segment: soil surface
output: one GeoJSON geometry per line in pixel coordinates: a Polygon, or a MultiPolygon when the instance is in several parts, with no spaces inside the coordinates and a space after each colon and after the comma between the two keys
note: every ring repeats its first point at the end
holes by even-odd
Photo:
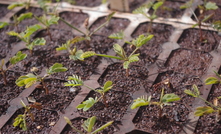
{"type": "MultiPolygon", "coordinates": [[[[156,14],[158,17],[171,18],[181,18],[185,10],[186,9],[180,9],[180,6],[184,4],[183,2],[173,1],[165,1],[163,5],[157,10],[156,14]]],[[[151,8],[149,12],[148,12],[151,16],[153,13],[155,11],[151,8]]]]}
{"type": "Polygon", "coordinates": [[[215,49],[216,49],[219,44],[219,42],[221,38],[221,36],[219,36],[217,32],[214,31],[202,30],[203,40],[203,42],[200,42],[200,34],[198,29],[185,29],[178,41],[178,43],[182,48],[186,48],[194,50],[197,50],[205,52],[209,52],[215,49]]]}
{"type": "Polygon", "coordinates": [[[0,18],[4,17],[9,11],[7,8],[8,5],[2,5],[1,3],[0,8],[0,18]]]}

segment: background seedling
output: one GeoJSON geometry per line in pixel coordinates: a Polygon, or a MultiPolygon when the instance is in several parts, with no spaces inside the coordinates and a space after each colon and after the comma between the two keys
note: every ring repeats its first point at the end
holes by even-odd
{"type": "Polygon", "coordinates": [[[42,29],[42,26],[41,26],[37,24],[29,27],[27,27],[27,29],[23,32],[19,33],[12,31],[8,32],[7,34],[9,35],[18,37],[19,39],[26,43],[26,48],[28,48],[29,49],[31,54],[32,54],[33,47],[39,45],[45,45],[46,42],[44,38],[37,38],[32,41],[31,39],[31,35],[38,30],[42,29]]]}
{"type": "Polygon", "coordinates": [[[43,87],[45,90],[46,94],[49,94],[49,91],[44,81],[45,78],[50,76],[51,75],[55,73],[62,72],[68,71],[67,70],[67,68],[63,67],[63,65],[59,63],[55,63],[55,64],[50,67],[50,68],[46,70],[46,74],[42,77],[38,76],[35,72],[37,71],[35,67],[33,70],[30,70],[34,73],[30,73],[26,75],[22,76],[21,76],[17,79],[15,83],[17,84],[15,85],[22,87],[20,86],[25,86],[25,88],[27,88],[31,86],[37,82],[41,82],[43,86],[43,87]]]}
{"type": "Polygon", "coordinates": [[[220,84],[221,82],[221,75],[219,74],[215,71],[214,72],[218,78],[214,77],[208,77],[205,81],[206,86],[207,85],[214,84],[220,84]]]}
{"type": "Polygon", "coordinates": [[[150,19],[150,23],[149,21],[147,32],[150,33],[154,32],[153,31],[152,28],[152,24],[154,20],[158,17],[156,14],[156,13],[158,9],[158,8],[162,6],[164,2],[163,1],[159,1],[155,3],[151,1],[146,5],[144,5],[138,8],[133,11],[134,14],[141,14],[147,18],[150,19]],[[147,9],[149,8],[152,7],[154,11],[151,16],[148,16],[147,13],[147,9]]]}
{"type": "Polygon", "coordinates": [[[143,97],[145,96],[136,99],[135,101],[134,99],[134,103],[131,105],[131,109],[134,109],[142,106],[155,105],[159,106],[160,109],[159,114],[159,118],[161,118],[163,114],[163,109],[165,105],[170,105],[171,102],[178,101],[180,100],[180,97],[173,93],[169,94],[164,94],[164,90],[163,88],[161,93],[160,100],[159,102],[151,102],[151,96],[150,96],[147,98],[143,97]]]}
{"type": "MultiPolygon", "coordinates": [[[[114,122],[112,121],[108,122],[97,129],[93,131],[94,126],[96,122],[96,117],[94,116],[90,118],[89,118],[83,122],[85,123],[82,124],[82,128],[88,133],[86,134],[95,134],[101,131],[109,126],[114,122]]],[[[65,121],[71,126],[71,128],[81,134],[83,134],[85,133],[79,130],[75,127],[73,125],[69,119],[70,118],[64,117],[65,121]]]]}
{"type": "Polygon", "coordinates": [[[197,23],[192,26],[194,27],[199,26],[199,28],[200,42],[204,43],[203,42],[207,40],[203,37],[202,30],[203,23],[209,21],[207,20],[211,19],[214,14],[212,14],[205,16],[205,12],[209,10],[215,10],[219,7],[215,4],[217,3],[209,2],[206,1],[208,0],[204,0],[204,1],[203,5],[199,5],[198,7],[200,11],[200,15],[198,18],[197,16],[192,9],[193,0],[188,1],[186,4],[185,4],[180,7],[182,9],[189,8],[191,11],[193,15],[197,22],[197,23]]]}
{"type": "Polygon", "coordinates": [[[29,8],[31,4],[31,0],[26,0],[26,2],[15,2],[9,5],[8,8],[10,10],[14,9],[16,7],[25,7],[27,10],[29,8]]]}
{"type": "Polygon", "coordinates": [[[102,99],[103,105],[104,103],[107,108],[106,98],[105,96],[106,92],[108,92],[112,87],[112,81],[107,81],[104,85],[104,86],[99,89],[94,89],[89,86],[84,84],[84,83],[79,76],[73,75],[74,76],[69,76],[68,79],[69,80],[66,84],[65,82],[65,86],[69,86],[73,87],[78,86],[84,86],[100,94],[101,95],[98,99],[97,96],[95,99],[91,97],[87,98],[89,99],[85,101],[78,105],[76,108],[80,110],[81,109],[83,109],[83,111],[87,111],[89,109],[96,103],[100,100],[102,99]]]}
{"type": "MultiPolygon", "coordinates": [[[[193,91],[187,89],[183,91],[185,92],[185,93],[193,97],[198,98],[202,100],[208,105],[210,106],[205,106],[197,107],[195,112],[194,113],[195,116],[201,116],[212,113],[216,112],[217,113],[216,116],[216,121],[219,122],[221,118],[220,119],[221,111],[221,107],[219,103],[218,105],[218,99],[221,99],[221,96],[216,98],[215,98],[213,103],[211,103],[200,96],[200,93],[198,87],[195,85],[192,86],[193,90],[193,91]]],[[[206,81],[209,82],[206,84],[214,83],[210,81],[211,82],[206,81]]]]}
{"type": "Polygon", "coordinates": [[[23,53],[20,51],[18,52],[16,52],[18,53],[9,60],[9,61],[11,65],[9,66],[5,69],[3,69],[3,67],[5,63],[4,59],[1,60],[0,69],[0,71],[2,75],[4,80],[4,84],[7,85],[6,73],[7,71],[8,70],[14,66],[15,64],[24,59],[27,57],[27,54],[23,53]]]}
{"type": "Polygon", "coordinates": [[[133,40],[131,41],[133,42],[125,42],[131,45],[135,46],[135,48],[132,53],[128,56],[127,57],[126,53],[122,47],[118,44],[114,44],[113,46],[114,50],[118,56],[114,56],[102,54],[98,54],[93,51],[88,51],[83,53],[81,56],[83,59],[93,56],[100,56],[110,58],[121,60],[123,61],[123,68],[126,69],[126,76],[129,76],[129,67],[130,63],[139,61],[139,54],[135,54],[136,51],[154,37],[154,35],[150,35],[146,36],[144,35],[140,35],[140,36],[133,40]]]}

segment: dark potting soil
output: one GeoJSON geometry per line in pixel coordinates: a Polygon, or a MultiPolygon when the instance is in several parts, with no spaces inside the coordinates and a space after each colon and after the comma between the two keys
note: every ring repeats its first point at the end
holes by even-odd
{"type": "Polygon", "coordinates": [[[18,72],[7,71],[6,76],[7,74],[7,85],[4,85],[4,81],[2,76],[0,73],[0,96],[1,100],[0,101],[0,116],[6,113],[6,111],[8,108],[10,104],[9,104],[11,100],[17,97],[24,89],[23,87],[19,87],[16,85],[15,84],[16,79],[22,74],[18,72]]]}
{"type": "MultiPolygon", "coordinates": [[[[180,9],[181,4],[182,5],[186,3],[175,1],[165,1],[163,5],[157,10],[156,14],[158,17],[171,18],[181,18],[185,10],[186,9],[180,9]]],[[[154,10],[151,8],[148,13],[151,15],[153,14],[154,10]]]]}
{"type": "MultiPolygon", "coordinates": [[[[87,132],[80,126],[84,123],[84,121],[87,119],[83,118],[76,118],[72,120],[71,121],[73,125],[74,126],[79,130],[85,133],[87,132]]],[[[117,131],[117,130],[118,129],[114,128],[115,122],[114,123],[98,133],[99,134],[112,134],[117,131]]],[[[76,131],[72,129],[68,124],[64,129],[61,134],[76,134],[76,131]]],[[[105,124],[108,121],[102,122],[98,120],[96,120],[96,122],[93,128],[93,130],[95,130],[105,124]]]]}
{"type": "Polygon", "coordinates": [[[191,84],[202,85],[202,83],[200,79],[194,76],[192,76],[176,72],[170,71],[159,74],[151,89],[146,88],[148,93],[152,96],[152,101],[159,101],[162,89],[163,88],[164,88],[164,92],[165,94],[170,93],[174,93],[180,97],[180,101],[173,102],[172,105],[166,106],[164,106],[163,110],[163,114],[164,116],[160,118],[159,116],[160,108],[157,106],[147,106],[141,107],[133,120],[134,123],[137,128],[143,130],[153,133],[161,133],[159,134],[168,133],[179,133],[182,129],[183,125],[187,122],[188,115],[191,109],[192,102],[195,98],[191,97],[184,93],[184,90],[192,86],[193,85],[191,84]],[[165,83],[166,80],[168,80],[169,84],[165,83]]]}
{"type": "Polygon", "coordinates": [[[129,8],[130,12],[131,12],[136,9],[143,5],[144,3],[145,5],[146,0],[128,0],[129,4],[129,8]]]}
{"type": "MultiPolygon", "coordinates": [[[[96,116],[98,120],[102,121],[104,122],[113,120],[114,121],[120,122],[128,107],[131,103],[132,101],[132,97],[127,93],[119,91],[118,91],[111,90],[107,92],[105,96],[106,104],[104,104],[103,99],[96,103],[87,111],[79,110],[80,115],[86,116],[87,117],[96,116]]],[[[93,91],[91,91],[88,95],[85,100],[86,100],[90,97],[94,98],[96,97],[100,98],[100,94],[93,91]]]]}
{"type": "Polygon", "coordinates": [[[191,50],[185,49],[176,49],[178,50],[174,50],[170,55],[166,63],[166,68],[167,66],[169,70],[174,70],[174,71],[183,73],[197,76],[201,76],[206,73],[207,70],[212,60],[212,56],[210,54],[198,51],[191,50]]]}
{"type": "MultiPolygon", "coordinates": [[[[77,28],[80,28],[83,24],[86,18],[87,19],[89,17],[88,15],[83,13],[69,12],[63,12],[59,14],[59,18],[60,17],[66,21],[70,24],[77,28]]],[[[58,28],[59,26],[59,29],[68,30],[72,30],[72,28],[71,28],[66,24],[62,21],[60,19],[58,25],[54,25],[50,28],[58,28]]]]}
{"type": "Polygon", "coordinates": [[[218,5],[221,6],[221,1],[219,0],[211,0],[209,1],[214,2],[218,5]]]}
{"type": "Polygon", "coordinates": [[[185,29],[178,41],[178,43],[181,47],[190,49],[197,50],[205,52],[209,52],[215,49],[216,49],[219,44],[221,37],[221,36],[219,36],[217,32],[213,31],[206,30],[202,30],[202,33],[204,40],[203,42],[200,42],[200,34],[198,29],[185,29]]]}
{"type": "Polygon", "coordinates": [[[0,18],[4,17],[9,11],[7,8],[8,5],[3,5],[2,3],[0,6],[0,18]]]}
{"type": "Polygon", "coordinates": [[[127,70],[123,69],[123,64],[121,63],[115,63],[110,65],[109,65],[102,75],[101,76],[98,81],[100,85],[103,85],[105,82],[109,80],[113,82],[114,84],[114,89],[118,91],[122,91],[127,92],[129,93],[134,92],[140,89],[140,85],[146,82],[147,82],[148,74],[148,69],[141,65],[130,65],[129,72],[129,77],[126,77],[126,71],[127,70]]]}
{"type": "Polygon", "coordinates": [[[15,118],[20,114],[24,114],[24,108],[17,110],[13,116],[11,118],[3,127],[1,130],[2,134],[15,133],[29,134],[32,133],[49,133],[51,129],[58,119],[59,117],[58,113],[56,111],[52,111],[43,109],[42,110],[38,110],[34,108],[31,109],[31,112],[34,116],[34,120],[33,122],[29,116],[26,118],[26,122],[28,129],[27,131],[24,131],[18,127],[13,127],[13,123],[15,118]]]}
{"type": "MultiPolygon", "coordinates": [[[[125,30],[129,24],[131,22],[127,19],[115,18],[111,18],[111,19],[108,24],[96,32],[95,34],[102,35],[108,37],[110,34],[120,32],[121,30],[125,30]]],[[[91,31],[93,31],[98,27],[103,24],[106,20],[105,16],[104,18],[103,16],[102,18],[100,18],[93,23],[93,24],[90,28],[91,31]]]]}

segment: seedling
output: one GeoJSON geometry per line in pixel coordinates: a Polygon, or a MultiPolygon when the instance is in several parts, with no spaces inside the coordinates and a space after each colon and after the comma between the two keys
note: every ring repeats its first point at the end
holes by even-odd
{"type": "Polygon", "coordinates": [[[110,58],[121,60],[123,61],[123,68],[126,69],[126,76],[129,76],[129,67],[130,63],[139,61],[139,54],[135,54],[136,51],[154,37],[154,35],[150,35],[146,36],[144,35],[140,35],[140,36],[133,40],[131,41],[133,42],[125,42],[131,45],[135,46],[135,48],[132,53],[128,56],[127,57],[126,53],[122,47],[118,44],[114,44],[113,46],[114,50],[118,56],[114,56],[102,54],[98,54],[93,51],[88,51],[83,53],[81,56],[83,59],[93,56],[100,56],[110,58]]]}
{"type": "MultiPolygon", "coordinates": [[[[95,134],[103,130],[109,126],[114,122],[112,121],[108,122],[97,129],[93,131],[94,126],[96,122],[96,116],[92,116],[94,117],[89,118],[83,122],[85,123],[82,124],[82,128],[88,133],[86,134],[95,134]]],[[[69,118],[65,117],[64,116],[65,121],[71,126],[71,128],[81,134],[85,134],[85,133],[79,130],[75,127],[74,127],[69,118]]]]}
{"type": "Polygon", "coordinates": [[[150,23],[149,21],[147,32],[150,33],[154,32],[153,31],[152,28],[152,24],[155,19],[159,17],[156,15],[156,13],[158,9],[158,8],[162,6],[164,2],[163,1],[159,1],[155,3],[151,1],[146,5],[144,5],[138,8],[133,11],[133,14],[141,14],[147,18],[150,19],[150,23]],[[148,16],[147,13],[147,9],[150,8],[151,6],[153,10],[154,10],[151,16],[148,16]]]}
{"type": "MultiPolygon", "coordinates": [[[[198,98],[202,100],[208,105],[210,106],[205,106],[197,107],[195,112],[194,113],[195,116],[201,116],[212,113],[216,112],[217,113],[216,116],[216,121],[219,122],[221,118],[220,119],[221,111],[221,107],[218,103],[218,99],[221,99],[221,96],[220,96],[216,98],[215,98],[213,103],[211,103],[203,98],[203,97],[200,96],[200,93],[198,87],[195,85],[192,86],[193,90],[194,91],[188,90],[187,89],[183,91],[185,92],[185,93],[195,98],[198,98]]],[[[210,81],[209,83],[206,84],[212,83],[214,83],[210,81]]]]}
{"type": "Polygon", "coordinates": [[[21,76],[17,79],[15,83],[16,83],[16,85],[21,87],[24,86],[26,87],[24,88],[28,88],[33,85],[37,82],[41,82],[42,85],[45,90],[46,94],[49,94],[49,91],[44,81],[45,78],[50,76],[51,75],[55,73],[64,72],[68,70],[67,68],[63,67],[63,65],[59,63],[55,63],[55,64],[50,67],[50,68],[46,70],[46,74],[43,77],[39,76],[36,74],[37,68],[33,68],[31,71],[34,73],[30,73],[26,75],[22,76],[21,76]]]}
{"type": "Polygon", "coordinates": [[[60,51],[67,50],[69,53],[69,58],[73,60],[83,60],[83,58],[81,58],[81,56],[83,53],[83,51],[81,50],[77,50],[76,46],[75,48],[74,46],[73,50],[71,45],[84,40],[86,38],[82,37],[76,37],[72,39],[67,41],[64,45],[63,43],[61,47],[60,45],[57,49],[56,47],[56,51],[60,51]]]}
{"type": "Polygon", "coordinates": [[[61,17],[60,20],[62,21],[70,27],[79,32],[84,35],[83,36],[84,38],[86,38],[84,39],[89,41],[92,39],[90,37],[99,30],[103,27],[108,24],[110,20],[115,13],[116,12],[113,12],[107,16],[106,21],[107,22],[105,22],[98,27],[93,31],[90,31],[88,24],[88,21],[90,20],[86,19],[84,25],[87,31],[85,32],[82,31],[74,26],[73,26],[63,19],[61,17]]]}
{"type": "Polygon", "coordinates": [[[39,45],[45,45],[46,42],[44,38],[37,38],[32,41],[31,39],[31,35],[35,32],[40,29],[42,29],[42,26],[41,26],[37,24],[29,27],[27,27],[27,29],[23,32],[19,33],[12,31],[8,32],[7,34],[9,35],[18,37],[19,39],[26,43],[26,48],[29,49],[31,54],[32,54],[33,47],[39,45]]]}
{"type": "Polygon", "coordinates": [[[40,17],[34,16],[39,22],[45,26],[45,30],[46,29],[48,34],[50,38],[50,40],[52,40],[52,36],[50,30],[50,26],[53,24],[58,24],[59,17],[57,17],[54,15],[52,16],[48,19],[45,14],[44,15],[40,17]]]}
{"type": "Polygon", "coordinates": [[[4,80],[4,84],[7,85],[6,73],[8,69],[9,70],[11,68],[20,61],[26,58],[27,56],[27,54],[23,53],[20,51],[18,52],[17,53],[17,54],[11,58],[10,59],[9,61],[11,65],[9,66],[5,69],[3,69],[3,67],[5,63],[4,59],[1,60],[0,69],[0,71],[2,75],[4,80]]]}
{"type": "Polygon", "coordinates": [[[89,99],[85,101],[78,105],[76,108],[80,110],[81,109],[83,109],[83,111],[87,111],[89,109],[96,103],[100,100],[102,99],[103,105],[104,103],[107,108],[106,98],[105,95],[106,95],[106,91],[107,93],[112,87],[112,81],[107,81],[104,85],[104,86],[99,89],[94,89],[89,86],[85,84],[84,83],[81,79],[81,77],[74,75],[73,76],[69,76],[68,79],[69,80],[66,84],[65,82],[65,86],[69,86],[73,87],[78,86],[84,86],[100,94],[101,95],[98,99],[97,96],[95,99],[91,97],[87,98],[89,99]]]}
{"type": "Polygon", "coordinates": [[[221,82],[221,75],[219,74],[215,71],[214,72],[218,78],[214,77],[208,77],[205,81],[206,86],[207,85],[216,84],[220,84],[221,82]]]}
{"type": "Polygon", "coordinates": [[[14,9],[16,7],[25,7],[27,10],[29,8],[31,4],[31,0],[26,0],[26,2],[15,2],[9,5],[7,8],[10,10],[14,9]]]}
{"type": "Polygon", "coordinates": [[[15,119],[13,125],[15,127],[19,127],[24,131],[28,130],[27,129],[26,121],[27,117],[31,118],[32,121],[34,121],[34,116],[31,112],[31,108],[35,108],[39,110],[43,109],[42,108],[42,107],[41,103],[34,102],[36,103],[26,106],[28,105],[24,105],[26,104],[21,100],[21,104],[25,109],[24,114],[19,114],[15,119]]]}
{"type": "Polygon", "coordinates": [[[136,99],[135,101],[134,99],[134,103],[131,105],[131,109],[135,109],[142,106],[155,105],[157,105],[160,109],[159,114],[159,118],[161,118],[163,114],[163,109],[165,105],[171,105],[170,103],[175,101],[179,101],[180,99],[180,97],[173,93],[168,94],[164,94],[164,90],[163,88],[161,93],[160,100],[159,102],[151,102],[151,96],[145,98],[144,96],[141,97],[136,99]]]}
{"type": "Polygon", "coordinates": [[[185,4],[180,7],[182,9],[189,8],[197,22],[197,23],[192,26],[194,27],[198,26],[199,28],[200,42],[203,42],[207,40],[205,39],[204,38],[202,32],[202,27],[204,22],[206,22],[213,17],[214,14],[212,14],[205,16],[205,12],[209,10],[215,10],[219,7],[215,4],[217,3],[209,2],[206,1],[208,0],[204,0],[204,1],[203,5],[199,5],[198,7],[200,11],[200,15],[198,18],[197,16],[194,12],[192,8],[191,7],[193,3],[193,0],[188,1],[186,4],[185,4]]]}

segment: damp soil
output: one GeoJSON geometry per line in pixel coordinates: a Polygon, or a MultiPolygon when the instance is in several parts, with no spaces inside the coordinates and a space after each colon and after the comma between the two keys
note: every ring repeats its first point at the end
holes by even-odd
{"type": "Polygon", "coordinates": [[[8,5],[6,5],[0,4],[0,18],[3,18],[9,11],[7,8],[8,5]]]}
{"type": "Polygon", "coordinates": [[[173,70],[177,72],[181,72],[187,74],[192,74],[196,76],[201,76],[206,73],[209,66],[212,60],[212,56],[208,53],[206,53],[198,51],[191,50],[185,49],[176,49],[178,50],[174,50],[170,55],[166,63],[166,68],[167,66],[169,70],[173,70]]]}
{"type": "Polygon", "coordinates": [[[177,95],[181,98],[180,101],[174,102],[170,105],[166,106],[164,106],[163,111],[163,116],[159,117],[160,108],[154,105],[141,107],[138,111],[133,121],[137,129],[145,131],[152,133],[157,133],[161,134],[166,133],[178,133],[182,130],[183,124],[184,124],[189,120],[187,120],[189,112],[191,112],[191,108],[192,102],[195,98],[191,97],[184,93],[184,89],[188,89],[193,85],[191,84],[196,84],[200,86],[202,86],[202,84],[201,80],[197,77],[185,74],[172,71],[168,71],[159,74],[154,84],[151,88],[145,88],[148,93],[146,96],[152,95],[152,101],[159,101],[162,88],[164,88],[164,92],[165,94],[169,93],[173,93],[177,95]]]}
{"type": "Polygon", "coordinates": [[[186,48],[194,50],[197,50],[205,52],[209,52],[217,48],[219,44],[219,42],[221,38],[221,36],[219,36],[217,32],[213,31],[206,30],[202,30],[202,34],[204,39],[202,43],[200,40],[200,34],[198,29],[185,29],[178,41],[178,43],[182,48],[186,48]]]}
{"type": "MultiPolygon", "coordinates": [[[[181,5],[185,4],[185,3],[177,1],[165,1],[163,5],[157,10],[156,14],[158,17],[171,18],[181,18],[184,13],[185,9],[180,9],[180,7],[181,5]]],[[[153,14],[154,10],[151,8],[149,12],[148,12],[150,15],[153,14]]]]}
{"type": "MultiPolygon", "coordinates": [[[[80,126],[84,123],[84,122],[86,119],[87,118],[83,118],[79,117],[80,118],[76,118],[72,120],[71,121],[73,125],[74,126],[79,130],[85,133],[87,132],[80,126]]],[[[117,132],[117,129],[115,127],[115,123],[116,125],[115,121],[114,123],[103,130],[97,133],[100,134],[114,134],[112,133],[117,132]]],[[[76,134],[76,131],[72,129],[68,124],[64,129],[61,134],[76,134]]],[[[102,122],[98,120],[96,120],[96,122],[94,126],[93,130],[95,130],[100,127],[106,123],[108,122],[102,122]]]]}
{"type": "Polygon", "coordinates": [[[15,84],[16,79],[23,74],[19,72],[7,71],[6,76],[7,74],[6,80],[7,78],[7,85],[4,85],[4,81],[2,75],[0,75],[0,88],[1,86],[0,95],[0,99],[1,97],[0,104],[0,116],[5,114],[7,110],[10,105],[10,101],[18,96],[24,89],[23,87],[19,87],[16,85],[15,84]]]}

